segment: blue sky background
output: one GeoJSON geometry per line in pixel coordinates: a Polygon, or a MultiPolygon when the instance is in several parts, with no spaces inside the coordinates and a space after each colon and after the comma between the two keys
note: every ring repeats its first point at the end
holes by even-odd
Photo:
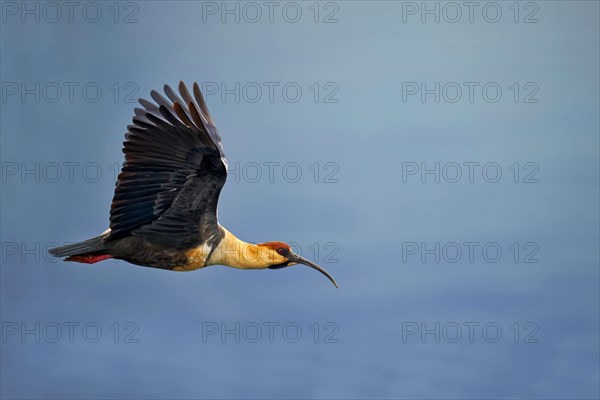
{"type": "Polygon", "coordinates": [[[597,2],[520,2],[516,19],[514,2],[498,2],[502,15],[493,23],[495,9],[478,2],[470,23],[466,6],[455,24],[452,6],[439,2],[440,22],[420,13],[421,3],[348,1],[318,3],[319,15],[315,24],[315,2],[277,3],[271,23],[266,6],[254,24],[254,9],[241,2],[239,23],[229,14],[221,21],[222,2],[120,2],[118,16],[113,2],[81,3],[69,21],[68,9],[43,8],[35,3],[3,2],[0,30],[2,201],[1,216],[1,393],[3,398],[599,398],[599,7],[597,2]],[[303,255],[321,263],[340,282],[339,291],[316,272],[302,266],[276,271],[239,271],[219,266],[185,274],[137,267],[111,260],[91,266],[58,262],[46,256],[47,247],[94,236],[106,229],[123,136],[135,106],[126,96],[149,98],[149,91],[180,80],[240,86],[240,99],[219,93],[206,97],[220,131],[232,170],[218,206],[221,223],[243,239],[255,242],[278,240],[296,243],[303,255]],[[453,92],[440,93],[441,99],[406,95],[407,82],[425,83],[429,89],[454,81],[466,91],[452,104],[453,92]],[[408,164],[447,167],[438,184],[431,175],[402,176],[408,164]],[[481,165],[496,162],[503,174],[492,184],[481,175],[481,165]],[[440,242],[440,263],[430,254],[407,254],[412,242],[431,249],[440,242]],[[480,249],[489,242],[503,250],[498,262],[486,261],[480,249]],[[486,101],[480,89],[488,82],[503,89],[497,102],[486,101]],[[240,335],[207,335],[210,327],[237,329],[240,335]],[[449,243],[459,243],[463,252],[456,263],[445,261],[455,255],[449,243]],[[463,165],[461,180],[451,184],[453,163],[463,165]],[[463,242],[479,242],[470,263],[463,242]],[[470,184],[465,162],[480,163],[470,184]],[[470,103],[464,82],[479,82],[470,103]],[[271,183],[264,163],[279,162],[271,183]],[[273,101],[269,101],[265,82],[276,82],[273,101]],[[285,85],[303,90],[297,102],[292,91],[281,93],[285,85]],[[73,100],[69,99],[66,82],[74,82],[73,100]],[[271,343],[266,323],[276,323],[271,343]],[[265,91],[252,103],[256,85],[265,91]],[[261,178],[255,179],[256,164],[263,166],[261,178]],[[253,344],[257,324],[263,335],[253,344]],[[67,323],[76,324],[70,341],[67,323]],[[94,344],[95,325],[103,332],[94,344]],[[503,332],[493,344],[496,326],[503,332]],[[95,87],[103,92],[93,103],[95,87]],[[295,344],[295,327],[303,331],[295,344]],[[284,177],[281,166],[292,165],[284,177]],[[454,340],[457,325],[463,335],[454,340]],[[297,168],[303,175],[294,183],[297,168]],[[63,328],[56,339],[56,324],[63,328]]]}

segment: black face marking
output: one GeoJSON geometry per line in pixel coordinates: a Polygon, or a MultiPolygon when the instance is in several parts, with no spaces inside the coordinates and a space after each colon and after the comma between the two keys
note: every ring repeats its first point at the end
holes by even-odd
{"type": "Polygon", "coordinates": [[[268,269],[279,269],[284,268],[288,266],[289,261],[286,261],[286,262],[278,264],[273,265],[268,267],[268,269]]]}
{"type": "Polygon", "coordinates": [[[289,252],[288,250],[282,247],[281,247],[276,250],[276,251],[278,254],[282,256],[286,256],[289,252]]]}

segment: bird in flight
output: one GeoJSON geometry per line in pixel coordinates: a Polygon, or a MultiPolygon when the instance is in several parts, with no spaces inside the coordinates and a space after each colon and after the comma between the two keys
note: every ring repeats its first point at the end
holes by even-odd
{"type": "Polygon", "coordinates": [[[217,214],[218,198],[227,176],[227,164],[220,136],[197,83],[193,87],[193,98],[184,83],[179,82],[179,95],[166,84],[164,88],[166,98],[155,90],[150,93],[154,103],[140,98],[141,108],[135,108],[133,124],[128,126],[123,149],[125,160],[117,181],[111,208],[109,229],[97,237],[80,242],[50,249],[49,253],[56,257],[66,257],[64,261],[72,261],[89,264],[112,258],[119,259],[138,265],[176,271],[190,271],[212,265],[222,265],[242,269],[279,269],[298,264],[304,264],[322,273],[338,288],[337,284],[329,273],[318,265],[292,252],[290,246],[284,242],[248,243],[239,239],[218,223],[217,214]]]}

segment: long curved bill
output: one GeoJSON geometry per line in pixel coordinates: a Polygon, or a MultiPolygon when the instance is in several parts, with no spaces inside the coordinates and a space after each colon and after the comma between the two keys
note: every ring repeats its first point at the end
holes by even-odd
{"type": "Polygon", "coordinates": [[[320,272],[324,275],[334,284],[336,288],[340,288],[332,276],[324,269],[311,261],[304,258],[295,254],[291,254],[287,256],[288,260],[291,262],[302,264],[310,267],[320,272]]]}

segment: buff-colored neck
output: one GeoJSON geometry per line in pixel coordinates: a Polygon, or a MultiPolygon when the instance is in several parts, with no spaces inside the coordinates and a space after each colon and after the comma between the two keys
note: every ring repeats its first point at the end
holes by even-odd
{"type": "Polygon", "coordinates": [[[273,255],[269,249],[259,245],[245,242],[239,239],[225,228],[221,227],[225,233],[224,237],[210,256],[205,265],[224,265],[236,268],[245,269],[261,269],[273,264],[273,255]]]}

